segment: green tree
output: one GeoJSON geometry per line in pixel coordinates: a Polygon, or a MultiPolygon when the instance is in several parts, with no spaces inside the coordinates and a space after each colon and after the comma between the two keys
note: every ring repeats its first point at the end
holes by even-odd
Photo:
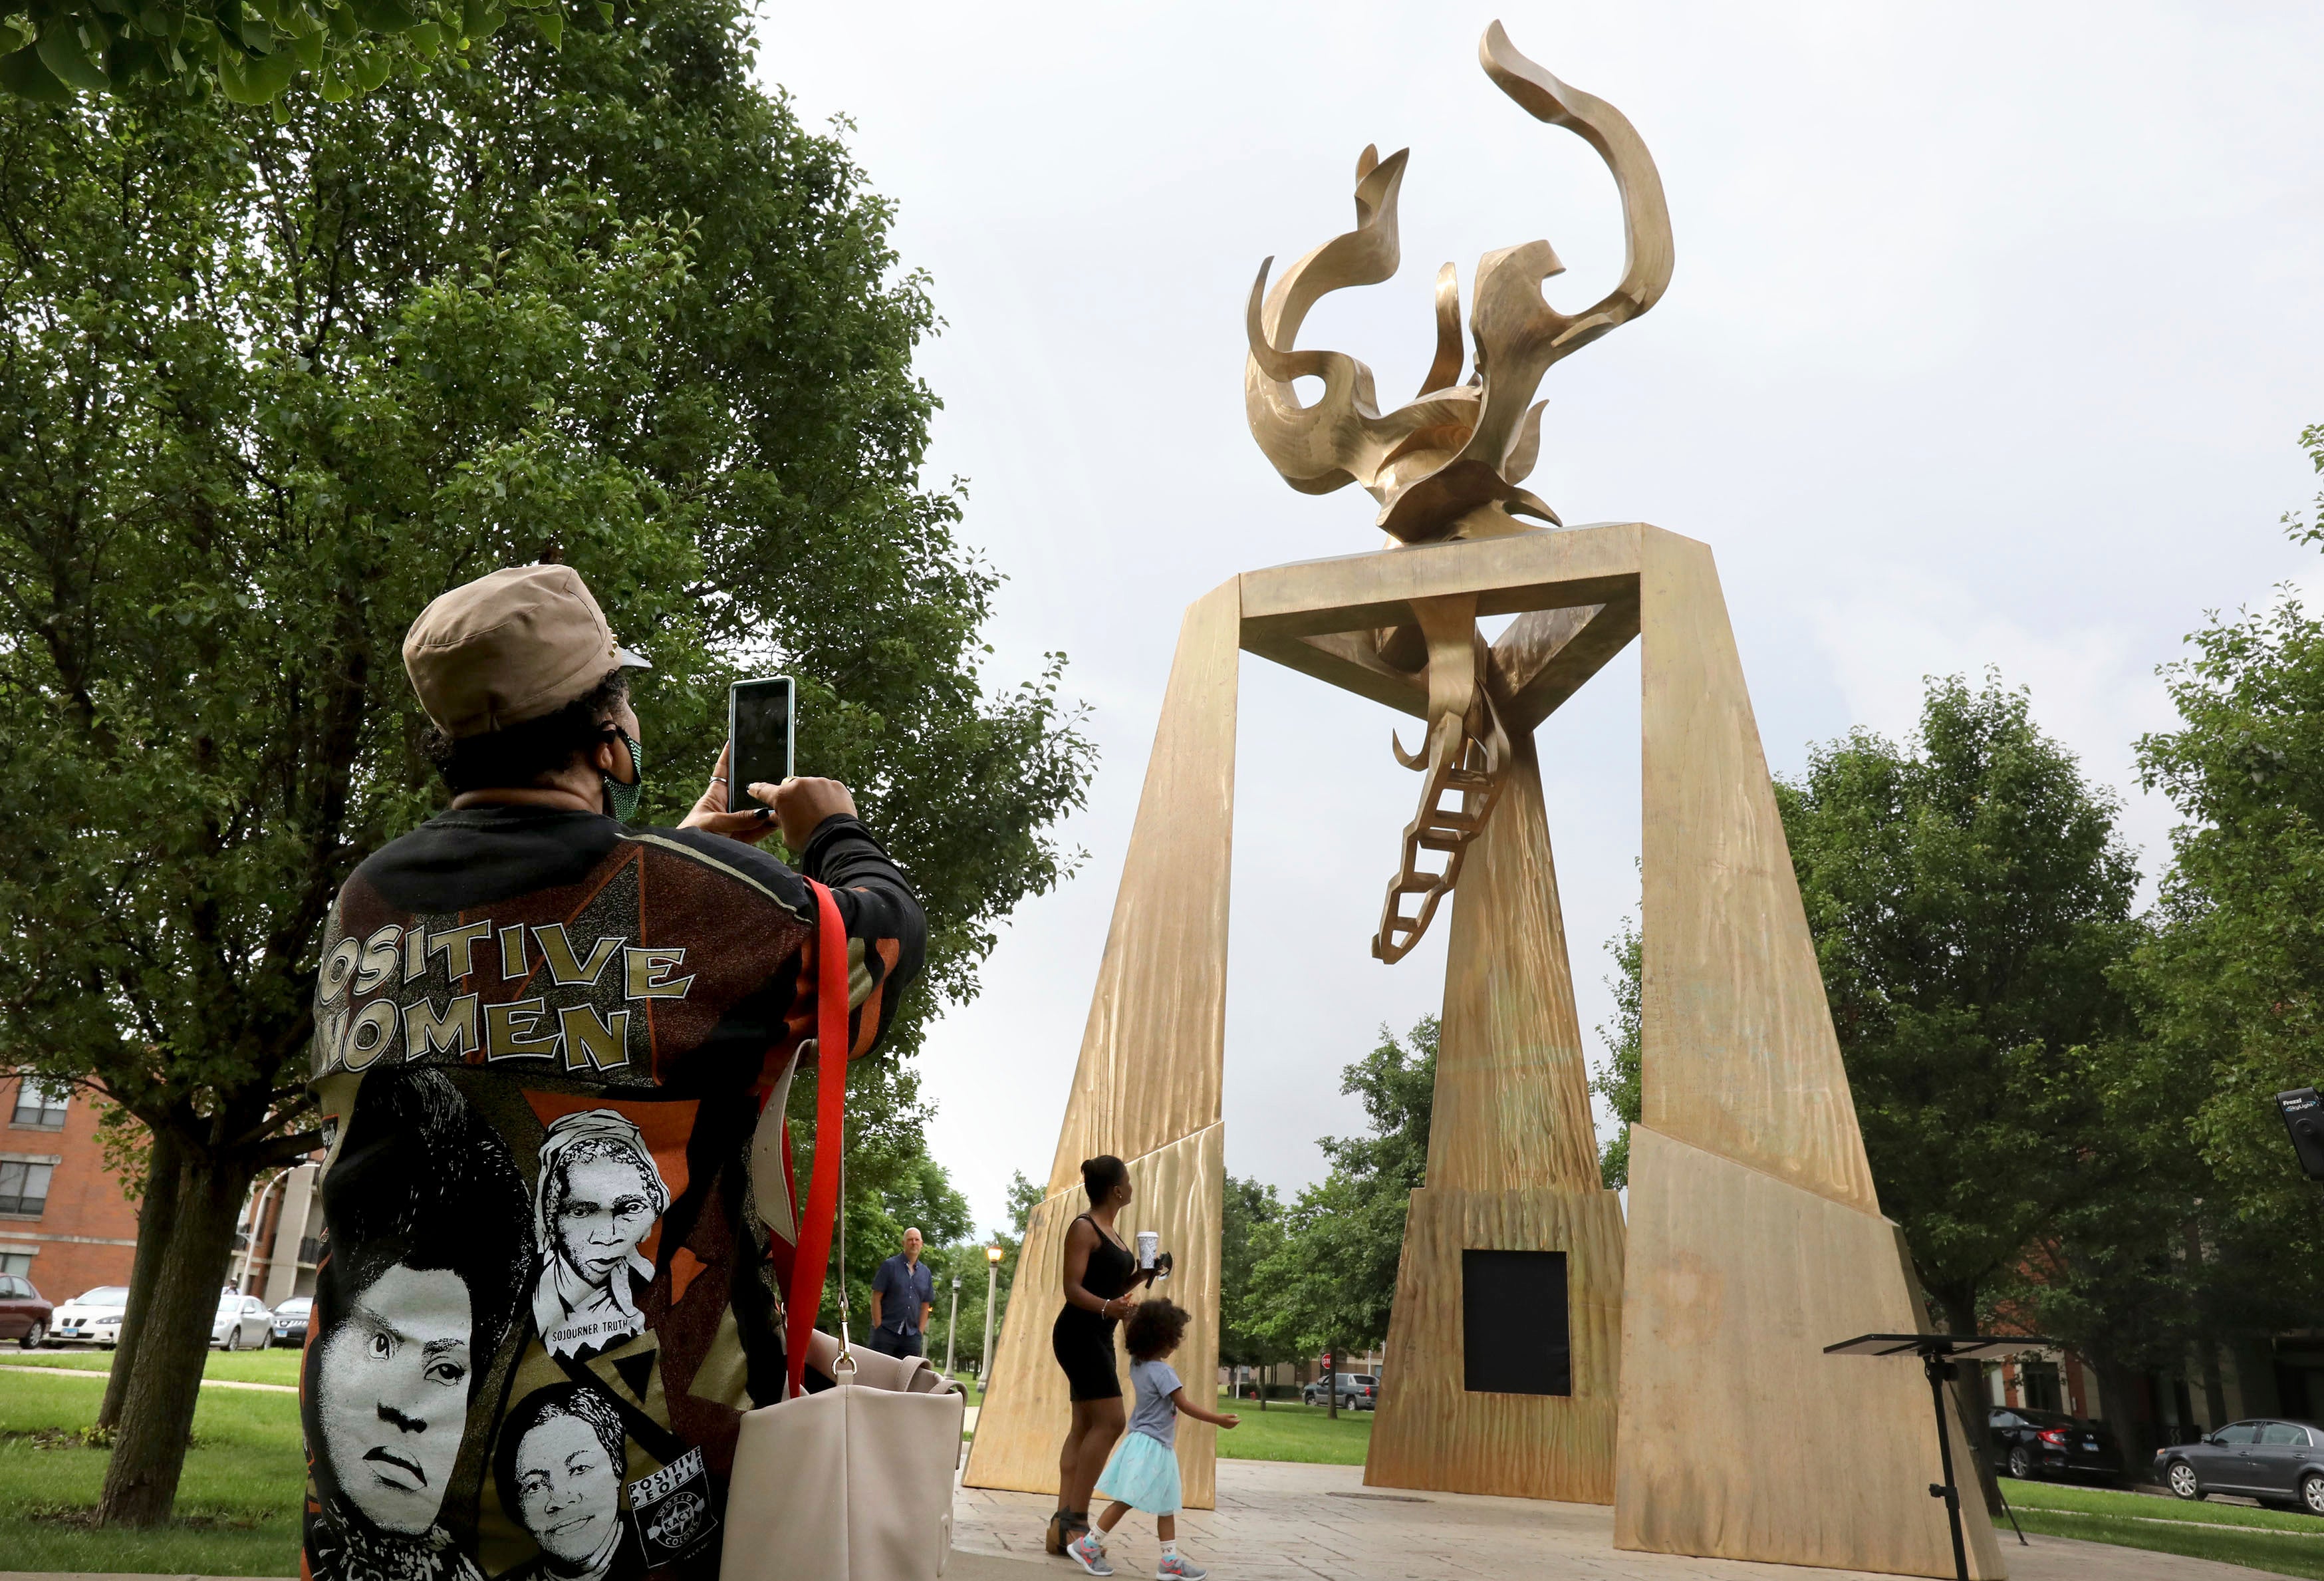
{"type": "Polygon", "coordinates": [[[1014,1170],[1005,1200],[1010,1227],[1007,1232],[994,1231],[993,1235],[994,1244],[1020,1244],[1028,1230],[1031,1215],[1047,1196],[1046,1188],[1026,1177],[1021,1170],[1014,1170]]]}
{"type": "MultiPolygon", "coordinates": [[[[214,91],[230,102],[259,106],[279,98],[302,71],[315,95],[331,103],[378,87],[392,75],[423,72],[434,66],[467,69],[484,52],[485,42],[520,11],[529,13],[531,27],[553,45],[563,34],[562,0],[275,0],[228,9],[181,0],[156,0],[136,6],[103,0],[18,0],[0,15],[0,96],[45,102],[69,101],[76,91],[104,92],[160,88],[198,101],[214,91]]],[[[600,4],[595,14],[610,21],[611,9],[600,4]]]]}
{"type": "Polygon", "coordinates": [[[1957,678],[1931,683],[1917,734],[1901,748],[1863,729],[1812,752],[1805,775],[1777,786],[1780,805],[1882,1207],[1904,1226],[1925,1290],[1960,1332],[1973,1330],[1984,1286],[2094,1184],[2082,1164],[2102,1115],[2093,1082],[2096,1047],[2127,1026],[2127,1007],[2108,970],[2132,939],[2133,858],[2115,833],[2115,800],[2085,781],[2073,757],[2031,722],[2025,694],[1990,680],[1976,692],[1957,678]]]}
{"type": "MultiPolygon", "coordinates": [[[[996,696],[980,684],[978,635],[997,578],[957,543],[958,497],[918,484],[933,397],[910,370],[933,309],[887,245],[888,211],[835,141],[803,133],[783,102],[757,89],[744,23],[731,0],[646,0],[568,30],[563,49],[504,34],[475,72],[438,73],[344,103],[300,102],[275,116],[140,90],[63,109],[0,99],[0,733],[22,744],[0,767],[2,1061],[82,1083],[147,1130],[140,1243],[106,1420],[118,1423],[101,1517],[148,1524],[171,1508],[211,1312],[246,1185],[318,1140],[302,1093],[316,943],[329,899],[357,861],[440,806],[397,654],[404,627],[435,592],[499,565],[562,558],[587,576],[623,636],[658,661],[638,692],[652,733],[648,815],[666,818],[692,800],[723,726],[719,694],[733,674],[784,670],[800,677],[802,764],[844,779],[920,888],[931,919],[929,973],[901,1006],[893,1048],[908,1057],[936,1007],[970,994],[998,917],[1064,871],[1047,828],[1082,796],[1090,751],[1056,698],[1057,675],[996,696]]],[[[913,1103],[891,1077],[867,1088],[856,1133],[866,1142],[913,1103]]]]}
{"type": "MultiPolygon", "coordinates": [[[[1259,1271],[1278,1253],[1285,1234],[1285,1208],[1273,1186],[1228,1176],[1222,1205],[1222,1248],[1220,1361],[1223,1365],[1267,1368],[1295,1359],[1296,1353],[1270,1325],[1274,1295],[1259,1271]]],[[[1267,1390],[1263,1383],[1259,1392],[1260,1409],[1267,1408],[1267,1390]]]]}
{"type": "MultiPolygon", "coordinates": [[[[2159,1442],[2159,1425],[2143,1406],[2149,1373],[2184,1371],[2200,1392],[2199,1414],[2214,1427],[2228,1419],[2222,1352],[2235,1352],[2248,1389],[2246,1410],[2265,1410],[2270,1336],[2314,1324],[2319,1296],[2310,1238],[2264,1213],[2247,1212],[2194,1141],[2215,1081],[2203,1047],[2173,1037],[2169,977],[2154,962],[2172,947],[2149,936],[2116,972],[2139,1012],[2139,1028],[2107,1045],[2097,1089],[2106,1117],[2085,1158],[2106,1188],[2063,1209],[2018,1267],[1995,1285],[1995,1306],[2028,1328],[2057,1338],[2092,1363],[2129,1463],[2136,1465],[2159,1442]]],[[[2249,1108],[2249,1128],[2290,1153],[2270,1096],[2249,1108]]]]}
{"type": "Polygon", "coordinates": [[[1411,1191],[1425,1185],[1439,1028],[1436,1017],[1423,1017],[1401,1041],[1383,1025],[1376,1049],[1343,1069],[1342,1091],[1361,1097],[1370,1126],[1363,1135],[1320,1140],[1331,1167],[1324,1180],[1304,1190],[1286,1212],[1281,1243],[1258,1266],[1255,1280],[1274,1301],[1264,1327],[1273,1341],[1300,1354],[1332,1350],[1335,1367],[1343,1346],[1379,1345],[1387,1336],[1411,1191]]]}
{"type": "MultiPolygon", "coordinates": [[[[2072,1338],[2089,1329],[2103,1387],[2131,1396],[2135,1369],[2181,1365],[2192,1348],[2214,1420],[2226,1413],[2217,1360],[2221,1345],[2243,1348],[2253,1371],[2266,1371],[2256,1345],[2282,1329],[2313,1326],[2324,1299],[2324,1194],[2297,1170],[2274,1102],[2276,1092],[2314,1085],[2324,1069],[2324,626],[2288,588],[2268,608],[2211,619],[2190,637],[2190,655],[2163,670],[2180,723],[2139,742],[2144,783],[2168,795],[2184,821],[2172,834],[2172,864],[2141,941],[2118,975],[2137,1005],[2141,1035],[2116,1071],[2112,1089],[2122,1114],[2113,1129],[2140,1166],[2108,1203],[2070,1225],[2052,1251],[2053,1278],[2024,1298],[2044,1324],[2072,1338]]],[[[2324,545],[2324,498],[2310,521],[2286,519],[2294,541],[2324,545]]],[[[2324,425],[2301,435],[2315,467],[2324,472],[2324,425]]]]}
{"type": "Polygon", "coordinates": [[[984,1238],[945,1247],[938,1267],[958,1271],[962,1283],[955,1354],[958,1365],[977,1364],[980,1378],[984,1375],[983,1337],[989,1247],[1001,1246],[1004,1256],[997,1266],[991,1330],[997,1345],[1015,1271],[1031,1213],[1046,1195],[1043,1187],[1015,1170],[1006,1197],[1008,1228],[993,1228],[984,1238]]]}
{"type": "MultiPolygon", "coordinates": [[[[1990,678],[1976,691],[1957,677],[1930,682],[1917,733],[1901,746],[1863,729],[1812,752],[1804,776],[1776,783],[1778,800],[1882,1209],[1902,1225],[1923,1286],[1951,1332],[1976,1332],[1984,1299],[2067,1211],[2106,1192],[2110,1179],[2091,1151],[2106,1140],[2102,1049],[2128,1028],[2127,1004],[2108,970],[2133,938],[2134,861],[2116,833],[2114,799],[2085,781],[2075,758],[2032,723],[2026,697],[1990,678]]],[[[1960,1399],[1965,1420],[1980,1420],[1982,1396],[1964,1376],[1960,1399]]]]}
{"type": "Polygon", "coordinates": [[[1642,957],[1640,935],[1634,921],[1626,917],[1618,932],[1605,947],[1616,966],[1616,973],[1604,980],[1615,996],[1615,1020],[1611,1030],[1602,1023],[1596,1029],[1608,1051],[1607,1062],[1591,1075],[1591,1091],[1607,1100],[1618,1123],[1616,1132],[1600,1148],[1601,1183],[1608,1190],[1627,1188],[1629,1149],[1628,1127],[1641,1119],[1642,957]]]}
{"type": "MultiPolygon", "coordinates": [[[[1950,1333],[1971,1335],[1988,1299],[2065,1215],[2108,1190],[2103,1049],[2130,1022],[2110,969],[2134,937],[2135,862],[2116,834],[2114,798],[2086,781],[2074,756],[2033,725],[2025,695],[1988,676],[1979,691],[1955,676],[1929,682],[1917,733],[1902,746],[1861,729],[1808,754],[1808,772],[1775,787],[1881,1208],[1903,1227],[1921,1283],[1950,1333]]],[[[1975,1370],[1962,1370],[1956,1394],[1963,1423],[1980,1423],[1986,1401],[1975,1370]]],[[[2001,1502],[1988,1462],[1972,1456],[1988,1510],[2001,1502]]]]}
{"type": "MultiPolygon", "coordinates": [[[[2193,654],[2164,670],[2181,723],[2139,743],[2145,784],[2166,792],[2181,816],[2152,937],[2136,959],[2144,1017],[2170,1077],[2196,1094],[2187,1137],[2243,1221],[2282,1244],[2309,1269],[2324,1267],[2324,1196],[2294,1168],[2273,1096],[2324,1077],[2324,625],[2288,587],[2269,608],[2212,620],[2190,638],[2193,654]]],[[[2324,499],[2313,522],[2291,527],[2295,541],[2324,546],[2324,499]]],[[[2324,470],[2324,425],[2302,435],[2319,472],[2324,470]]],[[[2308,1304],[2324,1309],[2324,1272],[2308,1283],[2308,1304]]]]}

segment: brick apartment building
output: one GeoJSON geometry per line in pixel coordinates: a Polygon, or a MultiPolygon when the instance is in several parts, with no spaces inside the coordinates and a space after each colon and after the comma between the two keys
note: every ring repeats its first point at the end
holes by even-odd
{"type": "Polygon", "coordinates": [[[99,1108],[84,1095],[19,1076],[0,1077],[0,1270],[25,1276],[53,1303],[96,1286],[127,1283],[135,1244],[136,1214],[119,1180],[106,1170],[98,1137],[99,1108]]]}
{"type": "MultiPolygon", "coordinates": [[[[0,1077],[0,1270],[27,1278],[54,1304],[98,1286],[127,1284],[134,1257],[138,1215],[121,1180],[106,1167],[99,1140],[100,1103],[88,1095],[10,1073],[0,1077]]],[[[294,1295],[311,1295],[322,1231],[316,1165],[309,1161],[262,1178],[254,1189],[229,1269],[229,1281],[272,1307],[294,1295]]]]}

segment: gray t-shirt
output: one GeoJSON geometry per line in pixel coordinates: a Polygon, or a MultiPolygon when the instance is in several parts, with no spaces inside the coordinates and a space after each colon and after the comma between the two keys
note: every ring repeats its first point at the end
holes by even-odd
{"type": "Polygon", "coordinates": [[[1182,1386],[1179,1377],[1166,1361],[1133,1361],[1130,1370],[1135,1393],[1135,1405],[1128,1424],[1128,1430],[1146,1434],[1167,1447],[1174,1446],[1177,1409],[1171,1396],[1182,1386]]]}

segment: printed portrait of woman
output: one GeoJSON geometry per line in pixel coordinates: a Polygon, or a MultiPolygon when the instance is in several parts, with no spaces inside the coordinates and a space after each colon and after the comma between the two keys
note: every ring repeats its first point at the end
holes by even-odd
{"type": "Polygon", "coordinates": [[[364,1082],[342,1148],[321,1185],[332,1253],[318,1276],[316,1336],[306,1373],[302,1408],[319,1499],[306,1532],[309,1569],[316,1581],[480,1581],[479,1573],[441,1523],[477,1382],[515,1317],[530,1252],[522,1181],[505,1146],[439,1071],[381,1071],[364,1082]]]}
{"type": "Polygon", "coordinates": [[[549,1126],[540,1149],[533,1215],[540,1262],[531,1306],[542,1342],[553,1356],[601,1349],[641,1332],[645,1323],[636,1305],[635,1288],[651,1281],[654,1266],[637,1251],[670,1200],[667,1187],[637,1125],[616,1110],[596,1109],[564,1115],[549,1126]]]}
{"type": "Polygon", "coordinates": [[[501,1501],[541,1549],[534,1558],[504,1574],[499,1581],[625,1581],[643,1573],[643,1556],[622,1513],[622,1499],[626,1469],[626,1434],[616,1410],[602,1394],[575,1382],[540,1390],[516,1404],[504,1419],[493,1465],[501,1501]]]}

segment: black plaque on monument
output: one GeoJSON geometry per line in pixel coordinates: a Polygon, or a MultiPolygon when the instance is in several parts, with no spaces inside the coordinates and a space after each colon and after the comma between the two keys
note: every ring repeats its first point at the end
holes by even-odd
{"type": "Polygon", "coordinates": [[[1514,1251],[1464,1249],[1462,1254],[1462,1294],[1463,1386],[1466,1391],[1565,1396],[1572,1392],[1566,1256],[1563,1251],[1514,1251]]]}

